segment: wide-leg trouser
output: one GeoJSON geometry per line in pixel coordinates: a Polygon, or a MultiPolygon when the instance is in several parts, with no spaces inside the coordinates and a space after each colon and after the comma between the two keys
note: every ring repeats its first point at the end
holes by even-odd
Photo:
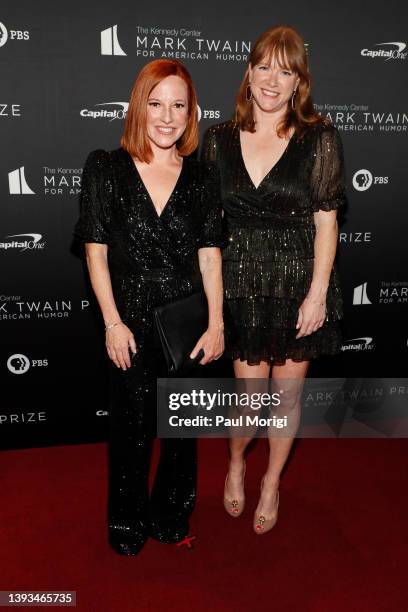
{"type": "Polygon", "coordinates": [[[138,353],[132,357],[132,367],[125,371],[110,363],[110,385],[111,395],[110,410],[108,508],[109,536],[128,544],[135,551],[142,547],[149,535],[163,542],[176,542],[184,538],[189,529],[188,520],[194,507],[196,492],[196,439],[162,439],[160,458],[151,494],[148,485],[153,443],[156,433],[156,377],[164,374],[164,361],[154,339],[138,347],[138,353]]]}

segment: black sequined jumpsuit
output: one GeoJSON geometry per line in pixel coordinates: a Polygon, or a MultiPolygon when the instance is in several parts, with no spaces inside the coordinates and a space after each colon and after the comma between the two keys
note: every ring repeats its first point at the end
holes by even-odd
{"type": "Polygon", "coordinates": [[[239,126],[233,120],[210,127],[205,134],[202,153],[203,160],[216,162],[220,172],[223,210],[225,214],[228,244],[223,251],[223,276],[225,297],[238,333],[235,342],[225,352],[234,359],[247,360],[250,365],[259,364],[261,360],[284,364],[287,358],[297,361],[308,360],[323,354],[339,353],[341,343],[339,321],[342,317],[342,300],[336,265],[332,270],[327,296],[327,320],[316,332],[296,340],[298,311],[308,292],[313,275],[315,227],[313,213],[320,210],[329,211],[344,205],[346,201],[344,181],[342,144],[337,129],[330,125],[313,127],[301,138],[294,133],[281,157],[256,188],[250,178],[242,157],[239,126]]]}
{"type": "Polygon", "coordinates": [[[196,442],[192,439],[162,439],[161,456],[150,499],[148,492],[148,478],[153,440],[156,432],[156,376],[165,376],[164,361],[154,333],[153,310],[156,306],[190,294],[203,286],[198,266],[197,249],[222,245],[221,212],[218,176],[216,166],[185,157],[178,181],[162,213],[158,215],[131,157],[123,148],[109,152],[97,149],[88,155],[83,174],[79,217],[74,233],[83,242],[108,244],[109,267],[114,297],[121,318],[134,334],[138,350],[129,369],[123,371],[110,362],[111,399],[110,414],[108,519],[110,544],[121,554],[137,554],[149,535],[163,542],[177,542],[188,533],[188,518],[194,507],[196,486],[196,442]]]}

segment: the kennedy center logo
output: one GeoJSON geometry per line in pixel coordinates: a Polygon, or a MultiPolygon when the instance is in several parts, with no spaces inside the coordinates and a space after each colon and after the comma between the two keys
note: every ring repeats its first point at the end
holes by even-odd
{"type": "Polygon", "coordinates": [[[8,172],[9,188],[9,193],[12,195],[30,195],[35,193],[29,186],[26,180],[24,170],[24,166],[19,168],[9,173],[8,172]]]}
{"type": "Polygon", "coordinates": [[[117,25],[115,25],[106,29],[101,32],[101,55],[106,55],[125,56],[127,55],[120,46],[117,33],[117,25]]]}
{"type": "Polygon", "coordinates": [[[355,287],[353,295],[353,305],[365,305],[372,304],[372,303],[368,297],[367,292],[367,282],[366,282],[356,287],[355,287]]]}

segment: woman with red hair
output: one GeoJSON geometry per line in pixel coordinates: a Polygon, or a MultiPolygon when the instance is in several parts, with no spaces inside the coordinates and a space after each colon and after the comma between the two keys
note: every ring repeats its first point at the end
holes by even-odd
{"type": "Polygon", "coordinates": [[[156,432],[156,377],[165,374],[164,361],[153,330],[153,311],[155,307],[192,294],[203,286],[207,297],[209,313],[208,327],[191,354],[192,359],[204,350],[201,365],[221,356],[224,348],[222,310],[221,243],[221,213],[218,178],[215,165],[199,162],[189,157],[198,145],[197,105],[195,90],[187,70],[177,61],[164,59],[150,62],[139,73],[132,91],[121,147],[113,151],[95,150],[88,155],[83,174],[79,218],[74,232],[86,247],[86,258],[91,282],[105,323],[107,352],[110,359],[111,396],[110,413],[108,517],[109,542],[117,553],[127,555],[136,555],[150,536],[162,542],[172,543],[183,539],[189,532],[188,518],[194,506],[196,483],[195,439],[162,439],[161,454],[152,492],[149,499],[148,480],[153,440],[156,432]]]}
{"type": "MultiPolygon", "coordinates": [[[[339,353],[341,342],[339,320],[342,316],[342,303],[337,273],[334,264],[338,234],[336,210],[345,203],[342,144],[337,129],[315,111],[311,97],[311,82],[304,40],[294,28],[279,25],[261,35],[252,49],[247,70],[237,96],[235,119],[209,128],[204,141],[204,159],[217,162],[221,177],[223,205],[228,234],[228,245],[223,251],[223,276],[226,301],[238,331],[235,343],[226,352],[233,360],[235,376],[240,379],[259,379],[258,387],[280,393],[279,415],[288,417],[289,426],[284,435],[277,435],[274,429],[269,430],[269,460],[261,485],[261,495],[253,519],[254,533],[263,534],[270,530],[277,520],[280,476],[290,451],[298,425],[303,382],[311,359],[323,354],[339,353]]],[[[232,437],[230,441],[230,460],[224,494],[224,508],[233,517],[240,516],[244,506],[244,453],[253,432],[247,431],[244,437],[232,437]]]]}

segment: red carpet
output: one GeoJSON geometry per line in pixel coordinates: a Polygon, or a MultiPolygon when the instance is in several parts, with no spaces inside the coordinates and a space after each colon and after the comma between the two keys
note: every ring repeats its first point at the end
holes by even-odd
{"type": "Polygon", "coordinates": [[[1,567],[0,590],[77,590],[77,610],[105,612],[189,610],[258,611],[334,612],[341,611],[400,611],[408,608],[406,578],[408,495],[407,440],[299,440],[282,480],[279,519],[275,528],[263,537],[253,534],[251,524],[266,457],[266,440],[259,441],[247,460],[247,508],[240,519],[229,519],[222,507],[222,491],[226,467],[226,448],[223,440],[200,440],[199,498],[190,531],[198,536],[194,550],[150,541],[138,557],[122,557],[111,551],[106,540],[106,444],[99,444],[1,452],[1,567]]]}

